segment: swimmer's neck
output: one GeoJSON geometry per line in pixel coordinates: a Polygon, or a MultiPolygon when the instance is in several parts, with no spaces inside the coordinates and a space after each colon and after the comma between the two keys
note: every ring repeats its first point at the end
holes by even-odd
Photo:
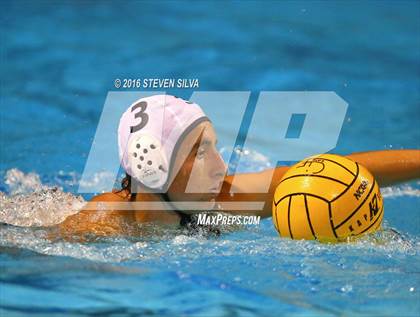
{"type": "Polygon", "coordinates": [[[136,193],[132,193],[126,190],[120,194],[123,199],[128,202],[156,202],[164,204],[170,204],[172,210],[164,210],[164,208],[161,210],[131,210],[132,217],[137,224],[153,222],[167,224],[174,224],[179,225],[180,217],[176,209],[176,207],[171,204],[167,196],[167,193],[154,193],[146,189],[142,192],[136,193]]]}

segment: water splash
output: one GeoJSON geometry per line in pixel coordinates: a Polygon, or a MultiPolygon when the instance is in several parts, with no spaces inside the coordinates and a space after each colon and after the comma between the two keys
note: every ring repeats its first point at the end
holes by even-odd
{"type": "Polygon", "coordinates": [[[259,152],[252,149],[246,148],[242,148],[238,146],[232,150],[232,147],[223,147],[220,149],[220,153],[226,163],[230,159],[231,153],[234,158],[230,163],[228,167],[228,171],[235,171],[236,173],[257,172],[264,171],[262,170],[274,167],[275,163],[271,161],[268,157],[259,152]],[[241,165],[238,166],[239,161],[241,161],[241,165]]]}
{"type": "Polygon", "coordinates": [[[217,238],[211,239],[201,236],[188,236],[183,234],[178,230],[172,232],[168,231],[158,239],[154,238],[138,240],[111,237],[100,242],[87,244],[63,241],[52,242],[46,238],[46,231],[38,229],[9,226],[4,226],[0,232],[0,246],[27,249],[44,255],[68,256],[76,258],[102,262],[147,261],[158,261],[164,257],[167,263],[185,260],[189,262],[198,261],[203,258],[270,256],[275,259],[313,257],[314,259],[328,255],[333,255],[341,257],[379,256],[389,258],[401,256],[415,256],[419,254],[420,248],[420,242],[415,238],[403,238],[388,228],[375,234],[364,237],[354,242],[330,244],[320,243],[316,241],[292,240],[285,238],[280,238],[272,234],[273,230],[269,221],[266,221],[264,226],[259,230],[252,232],[245,230],[217,238]]]}
{"type": "Polygon", "coordinates": [[[44,186],[41,183],[39,175],[35,173],[31,173],[25,174],[21,171],[17,169],[12,169],[6,172],[5,179],[5,183],[9,188],[9,193],[12,195],[23,194],[42,190],[44,186]]]}
{"type": "MultiPolygon", "coordinates": [[[[402,185],[398,186],[381,188],[381,192],[384,198],[395,198],[405,196],[416,197],[420,197],[420,189],[412,187],[413,186],[407,185],[402,185]]],[[[417,182],[416,185],[420,185],[420,182],[417,182]]]]}
{"type": "Polygon", "coordinates": [[[82,192],[89,193],[96,192],[101,189],[109,188],[109,184],[113,184],[115,181],[115,176],[113,173],[105,171],[100,171],[102,172],[98,172],[94,173],[92,177],[91,177],[87,180],[85,179],[81,179],[79,183],[79,188],[80,188],[82,192]]]}
{"type": "Polygon", "coordinates": [[[41,183],[39,175],[34,173],[24,174],[21,170],[13,169],[7,172],[5,176],[5,183],[9,188],[9,195],[0,192],[0,222],[11,224],[17,226],[48,226],[62,222],[66,217],[79,211],[85,202],[81,196],[76,196],[70,193],[65,193],[61,187],[51,187],[41,183]]]}

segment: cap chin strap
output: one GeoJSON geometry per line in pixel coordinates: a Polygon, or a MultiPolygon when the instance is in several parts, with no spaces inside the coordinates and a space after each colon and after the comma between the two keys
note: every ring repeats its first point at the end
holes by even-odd
{"type": "Polygon", "coordinates": [[[168,171],[169,169],[166,155],[159,140],[152,136],[148,135],[137,134],[132,137],[128,146],[128,153],[130,168],[131,166],[132,175],[135,179],[145,186],[154,189],[162,188],[167,181],[168,177],[168,171]]]}

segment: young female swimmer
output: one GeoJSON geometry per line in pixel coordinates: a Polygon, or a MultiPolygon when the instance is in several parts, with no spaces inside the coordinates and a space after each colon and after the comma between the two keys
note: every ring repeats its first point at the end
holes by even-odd
{"type": "MultiPolygon", "coordinates": [[[[271,217],[272,197],[277,185],[288,167],[279,167],[261,172],[231,175],[225,176],[226,167],[216,147],[217,137],[212,125],[199,106],[176,97],[165,95],[157,95],[141,99],[132,104],[121,118],[118,133],[119,153],[122,166],[126,172],[126,176],[122,183],[122,189],[98,195],[91,200],[83,210],[69,217],[55,228],[55,235],[71,239],[92,236],[96,237],[118,235],[143,235],[144,233],[139,224],[156,223],[163,225],[186,227],[190,229],[196,228],[196,219],[191,211],[182,209],[183,202],[194,202],[206,206],[210,211],[217,203],[234,202],[238,203],[234,210],[222,210],[228,213],[266,217],[271,217]],[[245,210],[241,207],[253,202],[265,202],[262,210],[245,210]],[[269,189],[266,194],[254,194],[263,192],[269,178],[271,178],[269,189]],[[146,203],[156,204],[167,207],[148,208],[146,203]],[[126,202],[141,202],[140,207],[134,207],[126,202]],[[234,176],[236,186],[232,188],[234,176]]],[[[368,168],[381,186],[385,186],[420,178],[420,150],[388,150],[356,153],[347,156],[368,168]]]]}

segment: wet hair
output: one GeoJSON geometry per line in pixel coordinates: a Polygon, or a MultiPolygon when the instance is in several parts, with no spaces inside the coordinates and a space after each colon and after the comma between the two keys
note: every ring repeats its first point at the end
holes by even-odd
{"type": "Polygon", "coordinates": [[[127,192],[131,193],[131,177],[130,175],[126,173],[124,178],[122,179],[121,184],[121,191],[129,191],[127,192]]]}
{"type": "Polygon", "coordinates": [[[117,192],[123,192],[128,193],[127,196],[128,196],[130,201],[134,201],[136,197],[136,193],[132,193],[131,190],[132,178],[130,175],[126,173],[124,178],[121,181],[121,189],[117,190],[117,192]]]}

